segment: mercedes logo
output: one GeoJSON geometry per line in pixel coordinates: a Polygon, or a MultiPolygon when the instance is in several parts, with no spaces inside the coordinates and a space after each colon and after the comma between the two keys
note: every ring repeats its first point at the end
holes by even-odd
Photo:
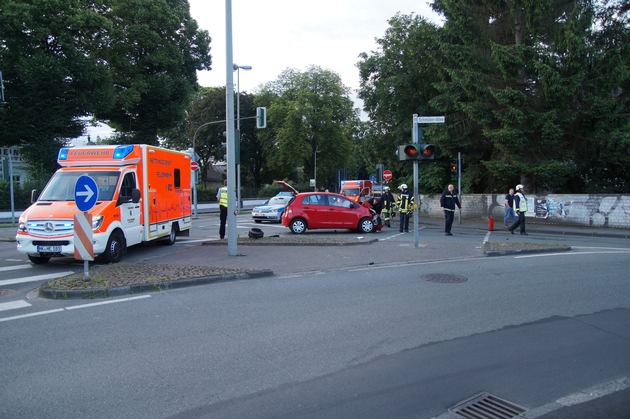
{"type": "Polygon", "coordinates": [[[50,232],[54,231],[54,226],[52,222],[46,222],[45,225],[45,230],[46,232],[50,232]]]}

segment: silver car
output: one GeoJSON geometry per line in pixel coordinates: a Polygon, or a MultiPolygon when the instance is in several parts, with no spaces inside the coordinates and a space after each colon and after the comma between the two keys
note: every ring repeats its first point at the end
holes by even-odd
{"type": "Polygon", "coordinates": [[[293,194],[285,192],[280,192],[279,194],[271,198],[262,205],[254,208],[253,209],[251,214],[256,223],[260,223],[263,221],[281,222],[282,213],[289,202],[292,198],[293,194]]]}

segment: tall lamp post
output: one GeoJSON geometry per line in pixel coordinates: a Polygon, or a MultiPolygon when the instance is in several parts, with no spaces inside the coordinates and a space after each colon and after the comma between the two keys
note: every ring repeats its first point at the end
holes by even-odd
{"type": "Polygon", "coordinates": [[[317,182],[316,184],[317,176],[317,154],[321,153],[320,152],[320,149],[319,151],[317,147],[316,150],[314,152],[314,190],[317,191],[317,182]]]}
{"type": "MultiPolygon", "coordinates": [[[[241,66],[233,63],[233,70],[237,72],[237,136],[236,141],[240,141],[240,69],[247,70],[247,71],[252,69],[252,66],[245,65],[241,66]]],[[[241,208],[241,174],[240,155],[239,157],[239,163],[237,166],[238,175],[237,176],[237,207],[240,212],[241,208]]]]}

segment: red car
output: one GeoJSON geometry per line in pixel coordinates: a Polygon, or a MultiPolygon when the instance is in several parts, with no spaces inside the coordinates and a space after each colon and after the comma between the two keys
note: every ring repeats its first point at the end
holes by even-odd
{"type": "Polygon", "coordinates": [[[368,207],[355,203],[340,194],[324,192],[298,193],[288,205],[282,215],[282,224],[288,227],[294,234],[302,234],[308,229],[346,229],[357,230],[363,233],[369,233],[374,231],[373,215],[368,207]]]}

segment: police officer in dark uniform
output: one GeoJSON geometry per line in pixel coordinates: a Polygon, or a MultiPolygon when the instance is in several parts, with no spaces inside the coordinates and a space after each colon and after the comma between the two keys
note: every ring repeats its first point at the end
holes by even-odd
{"type": "Polygon", "coordinates": [[[442,194],[440,200],[440,204],[443,211],[445,215],[445,235],[452,236],[451,229],[453,222],[454,218],[455,206],[461,209],[461,205],[458,198],[457,193],[454,192],[454,184],[449,184],[447,189],[442,194]]]}

